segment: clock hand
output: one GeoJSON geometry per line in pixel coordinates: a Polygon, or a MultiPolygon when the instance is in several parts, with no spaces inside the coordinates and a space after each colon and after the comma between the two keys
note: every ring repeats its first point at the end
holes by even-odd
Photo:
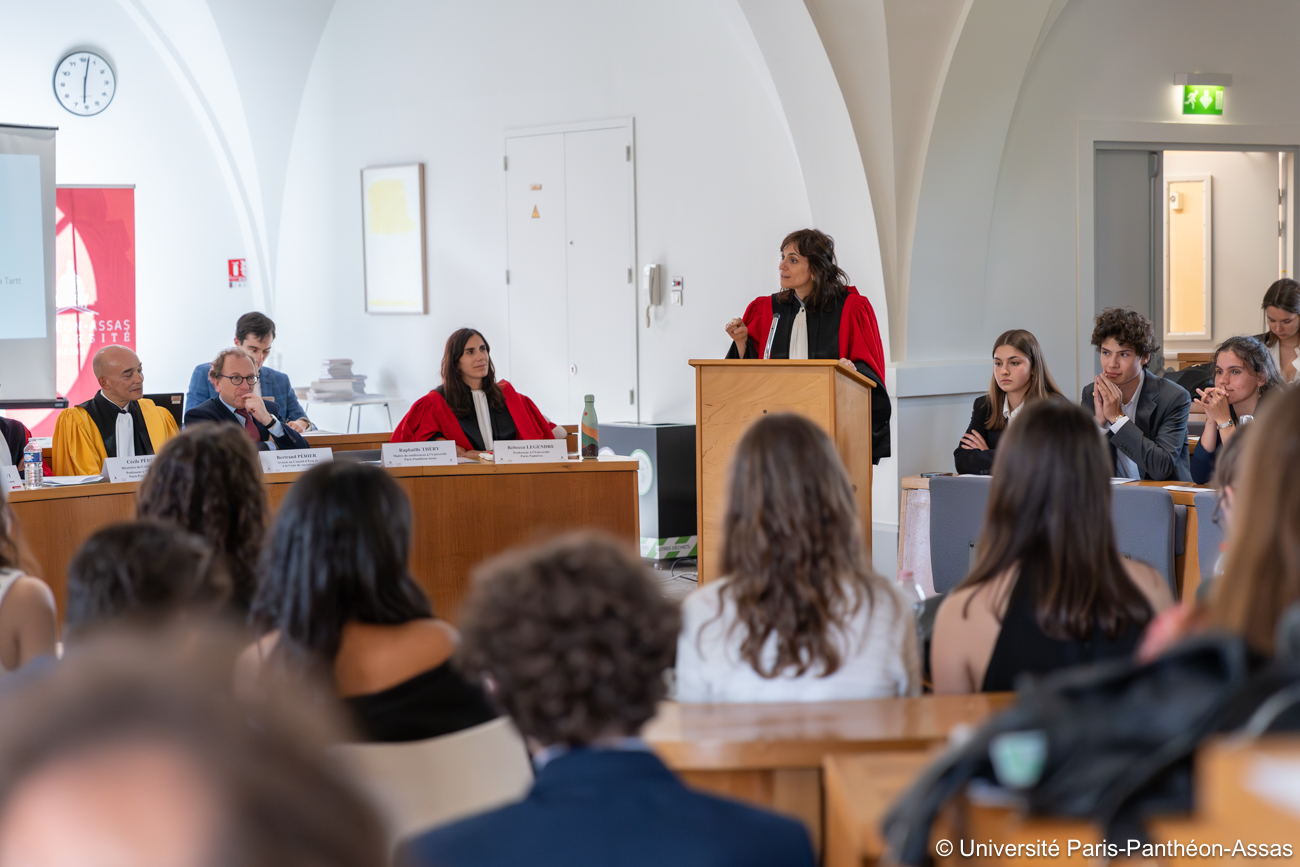
{"type": "Polygon", "coordinates": [[[89,58],[87,57],[85,61],[86,63],[86,71],[83,77],[83,105],[85,105],[87,101],[87,85],[89,69],[89,58]]]}

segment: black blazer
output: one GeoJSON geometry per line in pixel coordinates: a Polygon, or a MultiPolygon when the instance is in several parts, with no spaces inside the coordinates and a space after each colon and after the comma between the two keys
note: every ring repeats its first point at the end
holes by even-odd
{"type": "MultiPolygon", "coordinates": [[[[1182,387],[1157,376],[1147,370],[1134,417],[1115,434],[1106,429],[1105,436],[1109,442],[1114,472],[1117,451],[1122,452],[1137,464],[1141,479],[1191,481],[1187,435],[1187,428],[1191,399],[1189,393],[1182,387]]],[[[1095,412],[1093,398],[1094,384],[1090,383],[1082,390],[1081,406],[1091,417],[1095,412]]]]}
{"type": "Polygon", "coordinates": [[[531,792],[520,801],[434,829],[410,841],[397,862],[419,867],[571,867],[575,865],[617,865],[631,867],[812,867],[815,859],[806,830],[794,819],[686,788],[653,753],[576,749],[549,762],[539,773],[531,792]]]}
{"type": "MultiPolygon", "coordinates": [[[[254,418],[254,423],[260,435],[260,440],[257,444],[258,451],[268,451],[267,441],[274,440],[277,449],[306,449],[311,447],[300,433],[288,426],[272,407],[273,403],[267,402],[267,409],[283,426],[283,435],[273,438],[269,429],[254,418]]],[[[242,429],[244,425],[242,419],[226,408],[219,398],[212,398],[188,410],[184,416],[184,423],[187,427],[193,423],[208,421],[235,424],[242,429]]]]}
{"type": "Polygon", "coordinates": [[[960,444],[954,451],[954,463],[958,473],[986,475],[990,474],[998,442],[1006,430],[1006,426],[999,429],[990,429],[986,427],[989,415],[989,400],[987,394],[975,398],[971,420],[966,432],[976,432],[981,435],[989,447],[988,451],[965,449],[960,444]]]}

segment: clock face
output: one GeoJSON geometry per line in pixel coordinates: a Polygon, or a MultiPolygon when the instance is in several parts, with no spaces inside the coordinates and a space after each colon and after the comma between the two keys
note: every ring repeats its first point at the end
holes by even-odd
{"type": "Polygon", "coordinates": [[[68,111],[78,116],[91,116],[102,112],[112,101],[115,91],[115,76],[113,70],[103,58],[91,52],[78,52],[64,57],[55,70],[53,86],[57,101],[68,111]]]}

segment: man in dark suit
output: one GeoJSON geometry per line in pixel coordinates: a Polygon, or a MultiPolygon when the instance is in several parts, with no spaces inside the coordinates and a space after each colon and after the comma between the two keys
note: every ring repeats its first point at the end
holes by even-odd
{"type": "MultiPolygon", "coordinates": [[[[302,408],[286,374],[264,366],[275,338],[275,323],[260,311],[243,314],[237,321],[234,345],[245,350],[252,358],[257,368],[258,381],[252,391],[260,397],[275,404],[274,410],[288,426],[302,434],[313,427],[302,408]]],[[[194,369],[187,393],[185,406],[187,411],[217,396],[217,392],[209,376],[210,364],[204,361],[194,369]]]]}
{"type": "Polygon", "coordinates": [[[1102,373],[1083,389],[1081,406],[1093,415],[1110,446],[1114,475],[1134,479],[1191,481],[1187,440],[1187,426],[1191,400],[1188,392],[1180,386],[1152,374],[1145,369],[1153,352],[1159,349],[1150,321],[1130,308],[1107,308],[1097,317],[1091,343],[1099,350],[1102,373]]]}
{"type": "Polygon", "coordinates": [[[253,391],[258,379],[254,361],[244,349],[230,348],[219,353],[210,366],[210,378],[217,396],[187,410],[184,419],[186,426],[196,422],[207,421],[236,424],[244,428],[259,450],[284,449],[304,449],[310,447],[301,434],[270,409],[267,402],[253,391]]]}
{"type": "Polygon", "coordinates": [[[638,563],[613,542],[588,535],[571,535],[534,551],[504,556],[483,567],[461,616],[464,669],[488,682],[494,698],[536,749],[537,780],[523,801],[430,831],[408,843],[404,863],[434,867],[564,867],[617,864],[623,867],[811,867],[814,861],[808,834],[797,821],[686,788],[637,735],[665,692],[663,673],[672,663],[679,626],[678,608],[662,596],[638,563]]]}

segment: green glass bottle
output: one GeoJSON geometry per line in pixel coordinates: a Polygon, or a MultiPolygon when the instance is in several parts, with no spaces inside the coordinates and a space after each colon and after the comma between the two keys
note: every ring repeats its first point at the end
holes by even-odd
{"type": "Polygon", "coordinates": [[[580,424],[580,447],[582,459],[594,459],[598,457],[599,449],[599,435],[597,415],[594,406],[594,395],[589,394],[584,397],[585,404],[580,424]]]}

